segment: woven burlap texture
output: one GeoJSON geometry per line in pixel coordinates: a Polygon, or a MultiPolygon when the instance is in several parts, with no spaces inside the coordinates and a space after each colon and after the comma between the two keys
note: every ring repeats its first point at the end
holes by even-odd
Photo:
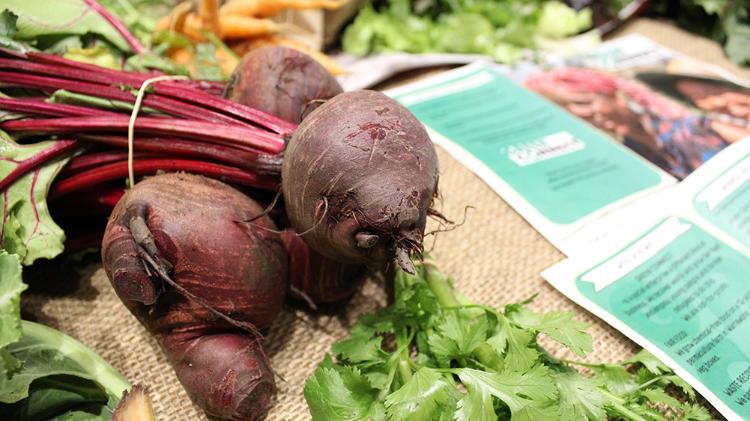
{"type": "MultiPolygon", "coordinates": [[[[538,293],[532,307],[538,310],[573,310],[578,319],[592,324],[589,332],[594,336],[594,351],[585,359],[591,361],[618,361],[631,355],[639,348],[622,335],[568,300],[545,282],[538,273],[564,257],[479,179],[440,149],[441,180],[440,185],[442,196],[440,211],[454,220],[462,220],[467,206],[466,223],[453,231],[439,234],[433,247],[431,237],[426,241],[438,265],[455,279],[455,285],[473,301],[496,306],[525,299],[538,293]]],[[[132,382],[148,384],[159,420],[200,420],[206,418],[202,411],[191,403],[157,344],[117,299],[100,267],[90,267],[83,273],[80,289],[71,296],[54,298],[25,294],[24,311],[43,323],[53,326],[75,337],[96,351],[132,382]]],[[[347,336],[350,327],[362,313],[370,312],[384,305],[386,295],[371,281],[336,316],[312,316],[301,311],[288,309],[279,315],[266,339],[273,366],[283,380],[278,380],[279,392],[267,416],[269,420],[304,420],[310,418],[303,395],[303,385],[334,342],[347,336]]],[[[620,34],[639,31],[671,47],[696,56],[710,56],[713,62],[723,65],[718,46],[657,22],[642,20],[620,34]]],[[[543,338],[542,342],[558,355],[574,357],[543,338]]],[[[61,278],[59,282],[71,282],[61,278]]]]}

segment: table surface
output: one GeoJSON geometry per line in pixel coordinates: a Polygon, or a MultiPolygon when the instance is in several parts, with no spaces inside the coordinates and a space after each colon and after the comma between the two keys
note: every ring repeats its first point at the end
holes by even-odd
{"type": "MultiPolygon", "coordinates": [[[[561,295],[542,279],[539,272],[565,258],[475,175],[441,150],[439,154],[441,173],[440,185],[441,199],[436,208],[452,220],[462,220],[467,206],[474,207],[466,215],[466,223],[455,230],[426,239],[426,247],[445,272],[453,277],[458,288],[473,301],[498,306],[538,295],[531,307],[544,311],[576,311],[578,319],[591,323],[590,333],[594,336],[594,351],[585,358],[590,361],[617,361],[628,357],[639,349],[633,342],[561,295]]],[[[82,272],[79,290],[73,296],[53,297],[27,294],[24,298],[24,314],[71,334],[99,353],[131,381],[149,385],[159,419],[205,419],[205,415],[190,402],[156,343],[127,311],[114,294],[100,266],[92,265],[82,272]]],[[[274,368],[285,381],[278,381],[279,393],[267,419],[309,419],[302,391],[304,382],[329,350],[332,343],[347,336],[350,327],[362,313],[370,312],[386,303],[381,287],[370,281],[337,315],[313,316],[299,310],[285,309],[267,335],[268,349],[274,368]]],[[[619,30],[614,36],[639,32],[673,49],[722,66],[744,77],[750,78],[750,71],[737,68],[727,61],[718,45],[708,40],[694,36],[662,22],[639,18],[619,30]]],[[[574,357],[565,351],[552,347],[552,352],[559,356],[574,357]]],[[[71,279],[58,279],[62,283],[71,279]]]]}

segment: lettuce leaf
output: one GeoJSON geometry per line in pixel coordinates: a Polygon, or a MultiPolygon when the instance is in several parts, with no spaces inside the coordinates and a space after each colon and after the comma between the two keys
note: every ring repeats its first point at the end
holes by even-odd
{"type": "Polygon", "coordinates": [[[559,39],[573,35],[591,26],[592,20],[592,14],[591,9],[584,9],[577,11],[558,1],[545,2],[542,8],[538,23],[538,34],[541,36],[554,39],[559,39]]]}
{"type": "Polygon", "coordinates": [[[426,53],[439,52],[481,54],[489,56],[500,62],[516,62],[523,56],[524,49],[539,47],[536,40],[565,38],[591,26],[591,12],[588,8],[578,12],[559,1],[525,0],[513,0],[500,2],[491,0],[458,0],[447,2],[436,0],[389,0],[386,6],[374,6],[369,4],[362,8],[352,24],[345,30],[342,41],[343,48],[346,52],[360,56],[373,52],[383,52],[400,51],[414,53],[426,53]]]}

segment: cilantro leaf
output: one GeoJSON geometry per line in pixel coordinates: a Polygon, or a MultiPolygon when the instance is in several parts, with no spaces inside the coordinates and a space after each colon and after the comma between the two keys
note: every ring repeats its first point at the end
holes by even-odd
{"type": "MultiPolygon", "coordinates": [[[[0,219],[0,247],[19,256],[24,265],[29,265],[39,258],[53,258],[63,250],[64,232],[51,218],[46,202],[46,198],[53,179],[66,163],[68,158],[62,157],[54,160],[49,163],[26,174],[14,182],[0,197],[0,208],[2,212],[0,219]]],[[[0,131],[0,180],[8,175],[24,160],[54,145],[55,141],[40,142],[29,145],[19,145],[4,133],[0,131]]]]}
{"type": "Polygon", "coordinates": [[[461,311],[449,311],[442,324],[438,328],[442,334],[455,342],[460,353],[464,355],[468,355],[486,339],[487,323],[485,317],[471,321],[464,317],[461,317],[461,311]]]}
{"type": "Polygon", "coordinates": [[[304,395],[309,407],[313,420],[360,420],[364,419],[385,420],[385,412],[382,404],[377,401],[378,390],[373,388],[356,368],[346,367],[333,364],[329,356],[306,382],[304,388],[304,395]]]}
{"type": "Polygon", "coordinates": [[[624,364],[634,364],[639,363],[643,365],[648,371],[655,375],[659,375],[671,371],[669,367],[664,364],[652,354],[644,349],[639,352],[624,362],[624,364]]]}
{"type": "Polygon", "coordinates": [[[355,363],[364,363],[375,364],[382,363],[386,354],[381,348],[382,337],[377,336],[373,337],[372,332],[363,325],[357,324],[352,330],[350,339],[338,342],[332,346],[332,351],[342,359],[355,363]]]}
{"type": "Polygon", "coordinates": [[[554,374],[553,377],[558,387],[560,398],[560,418],[567,420],[600,420],[606,418],[604,407],[606,400],[604,396],[597,388],[595,383],[588,379],[573,371],[554,374]]]}
{"type": "Polygon", "coordinates": [[[494,421],[498,419],[493,406],[492,397],[486,389],[471,382],[474,380],[463,383],[468,392],[458,402],[455,417],[456,421],[494,421]]]}
{"type": "Polygon", "coordinates": [[[456,309],[444,313],[443,317],[439,318],[435,321],[436,331],[429,333],[427,338],[431,350],[439,360],[447,364],[450,359],[457,358],[467,357],[480,345],[485,341],[487,333],[487,320],[483,317],[478,319],[472,320],[464,314],[464,310],[456,309]]]}
{"type": "Polygon", "coordinates": [[[395,420],[431,420],[439,418],[444,407],[451,408],[456,404],[457,392],[454,386],[447,382],[441,373],[433,369],[427,368],[422,368],[413,374],[412,378],[399,389],[387,396],[385,403],[389,416],[395,420]]]}
{"type": "Polygon", "coordinates": [[[688,421],[708,421],[713,420],[713,418],[706,408],[697,404],[684,404],[680,407],[683,412],[682,419],[688,421]]]}
{"type": "Polygon", "coordinates": [[[690,400],[695,400],[696,397],[694,389],[683,379],[676,375],[672,375],[668,376],[665,376],[665,380],[671,383],[675,386],[682,390],[682,392],[686,394],[690,400]]]}
{"type": "Polygon", "coordinates": [[[558,393],[546,367],[538,365],[525,372],[509,371],[501,373],[493,373],[467,368],[457,369],[456,372],[463,383],[470,383],[485,389],[488,393],[504,402],[510,409],[512,413],[516,413],[528,405],[541,406],[556,399],[558,393]]]}
{"type": "Polygon", "coordinates": [[[585,331],[589,326],[588,324],[574,320],[574,313],[570,312],[551,312],[543,314],[536,313],[525,308],[521,308],[512,314],[512,320],[525,328],[541,332],[567,347],[577,354],[583,356],[592,350],[592,337],[585,331]]]}
{"type": "Polygon", "coordinates": [[[613,393],[619,395],[627,394],[634,390],[637,386],[632,374],[627,371],[623,366],[612,364],[602,364],[591,367],[595,374],[594,382],[607,389],[613,393]]]}
{"type": "Polygon", "coordinates": [[[363,315],[357,324],[360,325],[369,330],[374,334],[394,333],[394,319],[398,318],[399,316],[392,306],[388,308],[383,309],[375,313],[363,315]]]}
{"type": "Polygon", "coordinates": [[[560,420],[558,407],[553,403],[542,406],[528,405],[516,413],[512,414],[511,421],[556,421],[560,420]]]}
{"type": "Polygon", "coordinates": [[[681,403],[675,398],[671,396],[661,389],[649,388],[640,392],[640,395],[644,397],[648,400],[655,404],[664,404],[672,407],[677,408],[681,407],[681,403]]]}
{"type": "Polygon", "coordinates": [[[449,280],[431,264],[416,264],[415,276],[399,272],[395,278],[395,301],[391,307],[362,317],[352,330],[350,338],[335,344],[333,350],[339,358],[336,365],[327,357],[305,386],[305,396],[314,419],[371,419],[461,421],[493,421],[499,419],[515,421],[629,419],[656,421],[676,418],[700,421],[709,418],[701,407],[679,402],[663,390],[669,383],[682,388],[692,401],[693,390],[650,354],[643,352],[620,364],[579,363],[556,359],[537,343],[536,336],[544,332],[581,355],[591,349],[591,339],[585,332],[586,325],[575,321],[570,313],[555,312],[541,314],[525,309],[529,301],[506,305],[502,312],[485,306],[456,305],[469,302],[454,290],[449,280]],[[576,364],[587,367],[594,373],[591,377],[584,377],[574,368],[576,364]],[[658,411],[668,407],[673,411],[668,417],[658,411]]]}
{"type": "Polygon", "coordinates": [[[532,347],[534,340],[534,333],[514,327],[505,316],[498,315],[498,325],[497,330],[494,335],[489,338],[486,342],[499,354],[505,356],[505,361],[508,368],[515,371],[525,371],[535,364],[540,354],[532,347]]]}

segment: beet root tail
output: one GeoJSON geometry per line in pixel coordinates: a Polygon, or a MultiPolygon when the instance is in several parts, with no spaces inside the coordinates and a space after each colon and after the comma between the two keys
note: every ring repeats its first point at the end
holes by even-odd
{"type": "Polygon", "coordinates": [[[179,379],[192,399],[205,410],[209,416],[232,420],[253,420],[262,418],[276,390],[274,378],[269,361],[260,341],[245,333],[221,333],[185,339],[178,334],[169,335],[160,340],[161,344],[174,368],[179,379]]]}
{"type": "Polygon", "coordinates": [[[410,251],[400,246],[396,248],[396,261],[400,268],[406,272],[412,275],[416,274],[416,270],[411,259],[410,251]]]}
{"type": "MultiPolygon", "coordinates": [[[[103,261],[112,263],[110,276],[111,282],[117,294],[122,300],[133,301],[147,305],[153,305],[158,298],[160,289],[153,282],[149,272],[141,257],[141,247],[128,223],[119,223],[114,225],[109,235],[112,239],[109,247],[102,249],[102,257],[103,261]]],[[[131,208],[118,217],[121,221],[127,221],[142,217],[141,213],[145,212],[145,208],[131,208]]]]}

